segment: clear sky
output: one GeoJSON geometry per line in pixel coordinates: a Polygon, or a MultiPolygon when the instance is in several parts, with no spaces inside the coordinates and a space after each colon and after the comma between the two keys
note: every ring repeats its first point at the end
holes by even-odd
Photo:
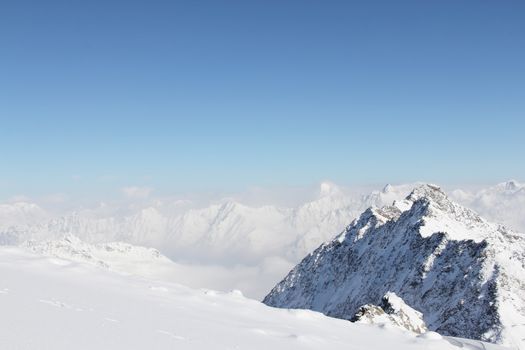
{"type": "Polygon", "coordinates": [[[0,199],[19,194],[32,196],[58,192],[78,195],[103,194],[128,185],[150,186],[160,191],[236,190],[252,186],[309,184],[326,179],[341,183],[382,183],[420,180],[441,183],[492,182],[525,177],[525,1],[436,0],[432,1],[268,1],[21,1],[0,2],[0,199]]]}

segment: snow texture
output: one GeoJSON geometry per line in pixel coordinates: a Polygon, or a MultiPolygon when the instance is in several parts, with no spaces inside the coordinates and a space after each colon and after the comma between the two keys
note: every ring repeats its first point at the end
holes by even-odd
{"type": "MultiPolygon", "coordinates": [[[[61,350],[106,349],[117,350],[148,349],[192,349],[196,350],[221,349],[282,349],[407,350],[426,349],[430,350],[479,349],[498,350],[502,348],[476,342],[444,337],[429,331],[419,336],[393,328],[357,324],[327,317],[319,313],[305,310],[286,310],[270,308],[259,302],[247,299],[237,291],[222,293],[209,290],[194,290],[175,284],[141,277],[117,274],[104,267],[72,260],[43,257],[17,247],[0,247],[0,330],[0,348],[23,350],[46,349],[61,350]]],[[[69,250],[49,243],[48,247],[37,248],[48,252],[69,250]]],[[[151,257],[151,251],[138,249],[138,255],[151,257]]],[[[82,243],[70,241],[68,245],[79,247],[82,243]]]]}

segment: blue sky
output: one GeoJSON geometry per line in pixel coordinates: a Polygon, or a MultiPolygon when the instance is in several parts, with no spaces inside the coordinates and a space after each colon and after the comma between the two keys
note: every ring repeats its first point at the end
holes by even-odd
{"type": "Polygon", "coordinates": [[[314,1],[296,1],[19,1],[0,4],[0,199],[19,194],[34,196],[60,192],[80,196],[109,193],[126,185],[149,186],[160,192],[241,190],[251,186],[281,186],[310,184],[326,179],[345,184],[427,181],[439,183],[480,183],[525,178],[525,1],[314,1]]]}

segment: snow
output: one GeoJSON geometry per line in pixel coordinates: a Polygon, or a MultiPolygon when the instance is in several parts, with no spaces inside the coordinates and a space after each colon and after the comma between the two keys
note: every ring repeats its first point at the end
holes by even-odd
{"type": "MultiPolygon", "coordinates": [[[[264,276],[269,274],[265,271],[254,271],[241,267],[235,267],[231,269],[223,269],[219,267],[211,268],[207,266],[186,265],[182,263],[175,262],[163,255],[156,249],[137,246],[122,242],[115,242],[92,244],[85,242],[70,234],[65,234],[62,238],[39,240],[31,240],[24,242],[20,246],[34,253],[52,258],[57,262],[69,260],[81,263],[89,264],[119,273],[136,275],[204,288],[211,284],[224,286],[223,290],[228,290],[235,285],[241,286],[243,291],[251,291],[249,277],[244,282],[238,283],[235,278],[255,275],[264,276]]],[[[271,271],[292,268],[286,261],[275,259],[266,259],[261,268],[271,271]],[[283,267],[279,264],[287,264],[283,267]]],[[[269,284],[274,281],[263,280],[262,282],[269,284]]]]}
{"type": "Polygon", "coordinates": [[[81,349],[241,349],[371,349],[408,350],[412,349],[451,350],[464,347],[474,349],[489,349],[491,345],[457,339],[451,339],[430,333],[420,336],[399,330],[352,323],[327,317],[319,313],[303,310],[287,310],[270,308],[259,302],[245,298],[239,291],[225,293],[208,290],[195,290],[176,284],[134,275],[125,275],[84,262],[46,257],[18,247],[0,247],[0,330],[0,348],[21,350],[48,349],[60,350],[81,349]]]}

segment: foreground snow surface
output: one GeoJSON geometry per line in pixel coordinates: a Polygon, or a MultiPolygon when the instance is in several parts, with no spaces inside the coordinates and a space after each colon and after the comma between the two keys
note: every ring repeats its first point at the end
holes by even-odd
{"type": "Polygon", "coordinates": [[[504,349],[493,345],[442,337],[432,332],[418,336],[392,328],[357,324],[327,317],[313,311],[275,309],[245,298],[238,292],[222,293],[206,290],[194,290],[178,285],[130,275],[123,275],[85,263],[57,258],[46,258],[16,247],[1,247],[0,255],[0,349],[7,349],[205,349],[433,349],[440,350],[464,348],[469,349],[504,349]]]}

